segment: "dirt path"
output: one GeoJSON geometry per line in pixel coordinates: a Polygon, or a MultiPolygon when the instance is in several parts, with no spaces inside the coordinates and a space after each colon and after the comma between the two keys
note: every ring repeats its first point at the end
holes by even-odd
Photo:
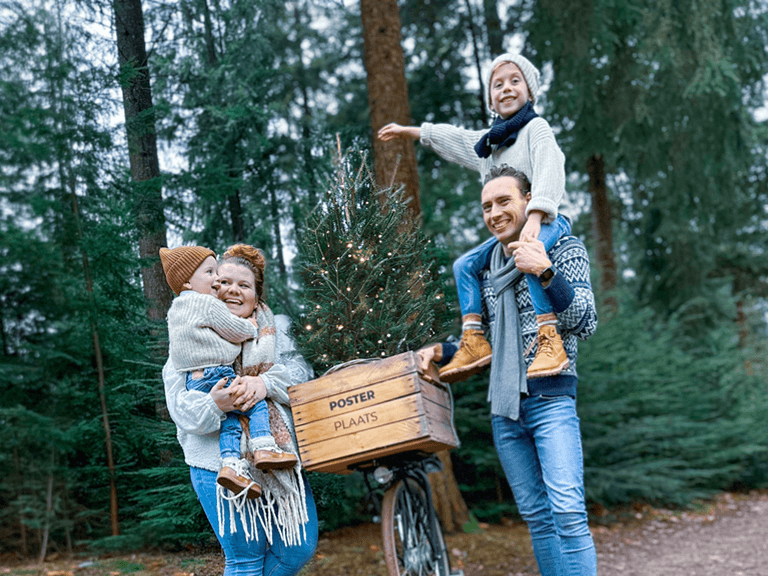
{"type": "MultiPolygon", "coordinates": [[[[768,576],[768,490],[744,495],[724,494],[690,512],[681,512],[645,507],[597,519],[592,525],[598,556],[599,576],[768,576]]],[[[77,559],[52,557],[41,566],[8,557],[0,559],[0,575],[79,576],[185,576],[221,576],[224,557],[218,552],[204,554],[169,554],[143,553],[97,558],[80,555],[77,559]]],[[[529,576],[538,574],[525,524],[509,521],[499,525],[481,525],[477,533],[449,535],[446,539],[452,565],[463,569],[465,576],[529,576]]],[[[321,536],[316,555],[299,576],[387,576],[381,544],[380,526],[370,524],[341,530],[321,536]]]]}
{"type": "Polygon", "coordinates": [[[755,494],[743,501],[726,494],[717,500],[713,509],[702,514],[690,514],[677,516],[661,515],[621,534],[616,538],[604,538],[598,529],[596,536],[600,576],[768,576],[768,494],[755,494]]]}

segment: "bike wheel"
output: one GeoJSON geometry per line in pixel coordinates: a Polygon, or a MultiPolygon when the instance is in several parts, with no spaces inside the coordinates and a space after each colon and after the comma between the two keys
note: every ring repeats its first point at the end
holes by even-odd
{"type": "Polygon", "coordinates": [[[431,502],[422,488],[414,480],[398,481],[385,493],[382,505],[382,532],[385,558],[390,576],[450,576],[450,568],[445,544],[439,521],[434,513],[430,514],[431,502]]]}

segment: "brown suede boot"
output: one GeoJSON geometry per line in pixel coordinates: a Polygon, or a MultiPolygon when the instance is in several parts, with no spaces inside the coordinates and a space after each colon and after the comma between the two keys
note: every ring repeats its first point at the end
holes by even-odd
{"type": "Polygon", "coordinates": [[[556,317],[552,314],[537,316],[540,323],[538,330],[538,347],[535,358],[526,373],[529,379],[557,375],[569,366],[569,361],[563,346],[562,340],[556,329],[556,317]]]}
{"type": "Polygon", "coordinates": [[[486,339],[482,330],[466,329],[463,333],[459,349],[449,364],[439,370],[440,379],[445,382],[451,383],[463,380],[480,371],[491,363],[492,348],[486,339]]]}
{"type": "Polygon", "coordinates": [[[253,450],[254,467],[260,470],[276,470],[293,468],[298,460],[296,456],[288,452],[278,451],[263,449],[263,450],[253,450]]]}
{"type": "Polygon", "coordinates": [[[261,496],[262,491],[260,486],[253,481],[248,470],[248,466],[246,461],[226,458],[222,467],[217,476],[217,483],[235,494],[239,494],[245,489],[247,489],[246,499],[255,499],[261,496]],[[230,460],[236,460],[234,463],[230,460]]]}

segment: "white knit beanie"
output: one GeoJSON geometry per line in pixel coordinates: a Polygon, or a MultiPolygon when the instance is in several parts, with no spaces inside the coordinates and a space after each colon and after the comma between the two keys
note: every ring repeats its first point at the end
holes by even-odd
{"type": "Polygon", "coordinates": [[[487,103],[490,110],[490,83],[493,72],[500,64],[509,62],[517,65],[520,69],[524,76],[530,92],[532,102],[534,102],[539,89],[539,84],[540,72],[528,59],[521,55],[517,55],[509,53],[505,53],[495,58],[488,70],[485,84],[487,95],[487,103]]]}

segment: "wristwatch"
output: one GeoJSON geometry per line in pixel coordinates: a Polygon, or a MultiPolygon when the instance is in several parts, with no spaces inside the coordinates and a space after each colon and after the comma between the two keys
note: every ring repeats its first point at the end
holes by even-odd
{"type": "Polygon", "coordinates": [[[543,283],[549,282],[554,276],[555,275],[555,271],[553,267],[549,267],[543,271],[539,276],[539,280],[543,283]]]}

